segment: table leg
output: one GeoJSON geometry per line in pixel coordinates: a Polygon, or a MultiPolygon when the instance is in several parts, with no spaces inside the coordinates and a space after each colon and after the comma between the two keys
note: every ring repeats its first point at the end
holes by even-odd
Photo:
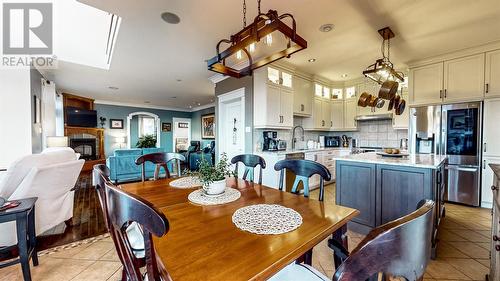
{"type": "MultiPolygon", "coordinates": [[[[347,224],[346,224],[340,228],[333,233],[331,238],[340,244],[348,251],[348,245],[347,228],[347,224]]],[[[336,269],[341,265],[342,261],[338,256],[334,255],[334,261],[335,269],[336,269]]]]}
{"type": "Polygon", "coordinates": [[[17,233],[18,246],[20,262],[21,264],[24,281],[31,281],[30,267],[29,262],[29,251],[27,243],[27,213],[21,213],[16,221],[17,233]]]}
{"type": "Polygon", "coordinates": [[[32,251],[32,257],[31,255],[32,261],[34,266],[38,266],[39,262],[38,261],[37,248],[36,241],[35,220],[35,208],[33,208],[29,214],[28,217],[28,227],[29,243],[29,247],[32,251]]]}

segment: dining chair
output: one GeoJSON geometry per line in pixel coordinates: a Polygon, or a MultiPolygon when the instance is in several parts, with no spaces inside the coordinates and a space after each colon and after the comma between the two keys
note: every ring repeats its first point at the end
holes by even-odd
{"type": "MultiPolygon", "coordinates": [[[[105,183],[111,183],[109,178],[110,172],[109,168],[104,164],[98,164],[93,166],[93,183],[96,190],[103,215],[104,222],[107,229],[110,234],[112,230],[112,227],[109,222],[107,208],[107,203],[105,187],[105,183]]],[[[143,231],[137,223],[133,222],[127,227],[126,231],[130,245],[138,257],[135,262],[136,262],[138,267],[145,267],[146,262],[143,256],[144,248],[143,231]]],[[[126,277],[125,273],[127,272],[123,271],[123,276],[126,277]]]]}
{"type": "Polygon", "coordinates": [[[186,161],[186,158],[182,154],[176,153],[168,153],[158,152],[156,153],[152,153],[143,155],[139,157],[135,160],[136,165],[142,165],[141,176],[142,181],[145,182],[145,168],[146,162],[150,162],[156,165],[154,176],[154,180],[158,180],[161,167],[163,167],[166,174],[166,178],[170,178],[171,176],[170,172],[168,168],[168,163],[172,161],[176,161],[177,176],[181,176],[181,172],[180,163],[186,161]]]}
{"type": "Polygon", "coordinates": [[[235,170],[235,174],[239,173],[238,172],[238,165],[241,161],[245,167],[245,170],[243,175],[243,179],[246,180],[248,176],[250,182],[254,182],[254,169],[258,166],[260,166],[259,173],[259,180],[258,184],[262,184],[262,171],[266,168],[266,164],[265,160],[261,157],[256,155],[248,154],[243,154],[235,156],[231,159],[231,163],[236,165],[235,170]]]}
{"type": "Polygon", "coordinates": [[[298,193],[298,188],[300,183],[302,183],[305,197],[309,197],[309,178],[314,175],[320,175],[319,196],[319,200],[323,202],[324,196],[324,181],[331,181],[331,175],[329,171],[326,167],[319,163],[310,160],[292,159],[288,159],[286,160],[282,160],[276,163],[274,167],[275,171],[280,171],[279,190],[284,190],[284,184],[285,170],[287,169],[291,171],[296,175],[295,180],[292,187],[292,193],[298,193]]]}
{"type": "Polygon", "coordinates": [[[158,263],[153,243],[153,236],[160,237],[165,236],[169,229],[169,224],[168,220],[162,212],[157,209],[150,203],[134,195],[128,193],[122,190],[110,182],[105,183],[107,203],[107,210],[109,221],[111,228],[111,236],[115,244],[116,249],[128,278],[127,279],[133,281],[151,280],[160,281],[172,280],[165,268],[158,263]],[[127,233],[127,229],[131,222],[135,222],[141,227],[145,244],[145,249],[140,254],[131,247],[127,233]],[[146,264],[146,272],[144,276],[141,272],[140,260],[145,260],[146,264]]]}
{"type": "MultiPolygon", "coordinates": [[[[433,210],[436,204],[431,200],[423,200],[418,204],[418,209],[410,214],[381,226],[372,230],[349,255],[345,249],[339,250],[333,240],[329,239],[329,246],[333,246],[336,255],[341,257],[343,261],[337,268],[333,277],[333,281],[364,280],[423,280],[423,276],[431,256],[431,239],[433,228],[433,210]]],[[[279,281],[283,280],[292,281],[329,280],[328,278],[307,265],[301,264],[290,264],[268,280],[279,281]]]]}

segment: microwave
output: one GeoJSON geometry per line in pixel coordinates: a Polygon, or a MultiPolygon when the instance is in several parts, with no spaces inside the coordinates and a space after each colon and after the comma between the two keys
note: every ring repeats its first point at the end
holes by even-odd
{"type": "Polygon", "coordinates": [[[325,136],[325,141],[324,146],[327,147],[340,147],[341,145],[341,141],[339,136],[325,136]]]}

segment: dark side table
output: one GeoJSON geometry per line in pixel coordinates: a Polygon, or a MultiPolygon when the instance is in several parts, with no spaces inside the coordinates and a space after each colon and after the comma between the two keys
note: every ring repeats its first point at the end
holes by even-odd
{"type": "MultiPolygon", "coordinates": [[[[6,267],[14,264],[21,263],[23,277],[25,281],[30,281],[31,279],[29,260],[32,259],[34,267],[38,265],[38,258],[36,248],[35,221],[35,203],[38,198],[27,198],[25,199],[19,199],[20,205],[14,208],[8,209],[0,212],[0,223],[15,221],[16,223],[19,257],[13,260],[9,260],[4,262],[0,262],[0,268],[6,267]]],[[[13,248],[11,247],[0,249],[0,252],[9,251],[13,248]]]]}

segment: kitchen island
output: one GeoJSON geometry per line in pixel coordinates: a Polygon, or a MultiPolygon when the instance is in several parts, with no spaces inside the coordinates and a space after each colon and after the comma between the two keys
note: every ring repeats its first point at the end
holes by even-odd
{"type": "Polygon", "coordinates": [[[436,201],[436,207],[434,217],[434,228],[432,240],[433,250],[433,256],[435,256],[437,232],[441,217],[445,215],[444,204],[444,194],[446,183],[444,169],[446,157],[426,154],[415,154],[399,158],[383,157],[373,152],[368,153],[354,154],[336,157],[336,204],[357,209],[361,212],[348,227],[354,231],[365,233],[376,227],[406,215],[416,210],[418,203],[423,199],[430,199],[436,201]]]}

